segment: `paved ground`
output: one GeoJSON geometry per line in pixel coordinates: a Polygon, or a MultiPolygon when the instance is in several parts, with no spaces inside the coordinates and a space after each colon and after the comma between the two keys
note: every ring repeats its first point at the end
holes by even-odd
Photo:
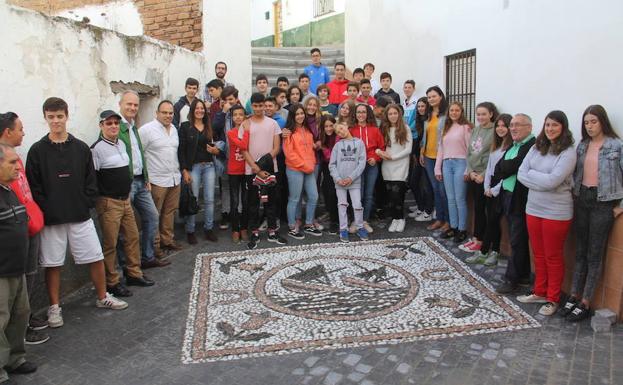
{"type": "MultiPolygon", "coordinates": [[[[383,384],[623,384],[623,326],[617,326],[610,333],[594,334],[589,323],[570,324],[558,317],[548,318],[538,315],[536,305],[521,306],[543,324],[542,328],[520,331],[371,347],[320,351],[214,363],[185,365],[181,363],[181,350],[195,255],[199,252],[236,250],[228,239],[228,232],[221,231],[219,244],[213,245],[202,243],[172,255],[173,264],[166,268],[149,271],[149,276],[158,281],[155,287],[134,289],[135,295],[128,300],[130,307],[124,311],[105,311],[94,308],[94,293],[89,287],[65,299],[63,306],[65,327],[49,331],[52,338],[49,342],[28,349],[29,358],[39,365],[39,370],[31,376],[13,376],[11,384],[61,385],[114,384],[196,384],[225,385],[354,384],[366,385],[383,384]]],[[[423,226],[411,221],[401,237],[429,235],[423,226]]],[[[497,279],[504,270],[504,265],[494,269],[475,269],[478,273],[491,280],[497,279]]],[[[389,238],[390,234],[383,230],[376,230],[372,239],[389,238]]],[[[312,241],[335,242],[337,237],[325,235],[312,241]]],[[[466,255],[447,243],[447,247],[462,259],[466,255]]],[[[260,245],[267,248],[267,241],[260,245]]]]}

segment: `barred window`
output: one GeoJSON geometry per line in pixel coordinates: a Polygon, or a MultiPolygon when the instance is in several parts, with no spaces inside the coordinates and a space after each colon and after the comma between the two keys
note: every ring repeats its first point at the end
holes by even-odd
{"type": "Polygon", "coordinates": [[[314,17],[318,17],[329,13],[334,12],[334,0],[314,0],[314,17]]]}
{"type": "Polygon", "coordinates": [[[446,95],[449,102],[458,101],[462,103],[464,107],[466,116],[472,123],[475,121],[475,105],[476,75],[476,49],[473,49],[446,56],[446,95]]]}

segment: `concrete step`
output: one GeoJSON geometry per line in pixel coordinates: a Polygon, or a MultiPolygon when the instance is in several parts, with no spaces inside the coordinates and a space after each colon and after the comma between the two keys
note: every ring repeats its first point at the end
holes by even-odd
{"type": "MultiPolygon", "coordinates": [[[[309,59],[311,47],[286,47],[282,48],[268,47],[252,47],[252,56],[284,57],[290,57],[290,58],[298,56],[309,59]]],[[[335,47],[328,48],[318,47],[321,51],[323,58],[328,59],[332,57],[343,57],[345,56],[343,48],[333,48],[335,47]]]]}
{"type": "MultiPolygon", "coordinates": [[[[312,63],[311,62],[308,57],[302,59],[294,58],[271,57],[263,56],[252,56],[252,66],[277,67],[302,68],[312,63]]],[[[333,67],[337,61],[343,61],[345,57],[327,58],[323,57],[322,64],[328,67],[333,67]]]]}

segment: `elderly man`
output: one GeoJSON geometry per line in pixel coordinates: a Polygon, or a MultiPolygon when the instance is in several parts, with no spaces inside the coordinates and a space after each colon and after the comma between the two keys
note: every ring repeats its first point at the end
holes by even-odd
{"type": "Polygon", "coordinates": [[[496,185],[501,179],[502,183],[502,191],[501,196],[504,212],[508,222],[510,235],[511,253],[505,275],[505,281],[495,289],[499,294],[510,294],[517,290],[519,284],[529,284],[530,276],[530,259],[527,227],[525,217],[528,189],[517,180],[517,172],[524,158],[536,141],[532,132],[532,121],[528,115],[519,113],[515,115],[511,121],[510,130],[513,144],[505,153],[503,157],[496,166],[491,185],[496,185]]]}
{"type": "Polygon", "coordinates": [[[158,230],[159,214],[155,206],[150,190],[149,177],[143,148],[135,121],[139,108],[140,99],[138,94],[134,91],[129,90],[122,93],[119,105],[121,118],[119,138],[124,143],[129,159],[129,170],[133,179],[130,192],[130,199],[133,206],[140,215],[142,232],[141,239],[141,269],[168,266],[171,262],[164,258],[164,253],[154,250],[154,240],[158,230]]]}
{"type": "Polygon", "coordinates": [[[143,145],[146,162],[150,171],[150,180],[152,196],[160,217],[159,234],[156,234],[155,241],[156,247],[169,250],[179,250],[183,247],[174,241],[174,216],[179,204],[181,176],[178,155],[179,138],[176,127],[172,124],[174,109],[172,102],[168,100],[160,101],[157,108],[156,119],[142,126],[139,130],[140,139],[143,145]]]}
{"type": "Polygon", "coordinates": [[[127,153],[125,144],[119,140],[119,128],[121,116],[110,110],[101,112],[99,126],[101,131],[99,139],[91,146],[94,166],[96,172],[99,195],[96,201],[96,209],[100,225],[102,229],[102,244],[106,274],[107,291],[118,297],[128,297],[133,294],[120,282],[120,278],[117,268],[117,242],[120,232],[124,237],[124,248],[126,255],[126,285],[131,286],[152,286],[155,282],[144,276],[141,269],[139,239],[138,231],[134,214],[129,197],[132,181],[129,171],[129,157],[127,153]]]}
{"type": "Polygon", "coordinates": [[[25,360],[25,352],[24,341],[30,313],[25,276],[28,253],[28,218],[25,206],[20,202],[10,186],[19,176],[19,159],[14,149],[6,144],[0,144],[0,383],[8,382],[9,378],[7,373],[22,374],[31,373],[37,370],[36,365],[25,360]]]}

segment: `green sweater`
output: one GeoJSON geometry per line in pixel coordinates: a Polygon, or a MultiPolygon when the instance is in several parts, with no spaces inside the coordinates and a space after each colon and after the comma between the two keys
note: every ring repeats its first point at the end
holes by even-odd
{"type": "Polygon", "coordinates": [[[476,172],[477,174],[484,175],[487,165],[491,146],[495,133],[493,126],[487,128],[478,126],[472,130],[470,141],[468,148],[467,165],[467,170],[468,174],[471,172],[476,172]]]}

